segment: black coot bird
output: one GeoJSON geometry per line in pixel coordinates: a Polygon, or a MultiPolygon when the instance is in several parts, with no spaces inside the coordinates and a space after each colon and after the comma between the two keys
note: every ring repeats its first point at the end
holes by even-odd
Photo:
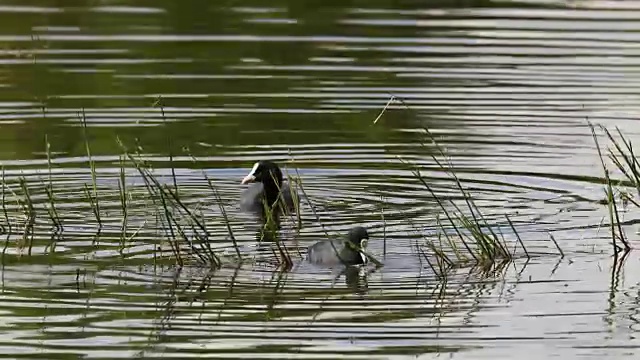
{"type": "Polygon", "coordinates": [[[367,256],[361,250],[365,250],[369,237],[367,230],[364,227],[358,226],[351,229],[348,234],[348,239],[323,240],[312,245],[308,248],[308,258],[309,262],[319,265],[332,266],[343,264],[344,265],[358,265],[367,263],[367,256]]]}
{"type": "MultiPolygon", "coordinates": [[[[241,184],[252,184],[243,192],[240,204],[240,209],[244,211],[264,214],[265,206],[270,210],[284,210],[281,206],[284,203],[286,210],[293,211],[297,208],[295,203],[299,200],[297,193],[293,193],[288,183],[284,181],[282,172],[276,164],[267,160],[263,160],[255,163],[248,175],[241,181],[241,184]]],[[[280,211],[275,211],[276,214],[280,211]]]]}

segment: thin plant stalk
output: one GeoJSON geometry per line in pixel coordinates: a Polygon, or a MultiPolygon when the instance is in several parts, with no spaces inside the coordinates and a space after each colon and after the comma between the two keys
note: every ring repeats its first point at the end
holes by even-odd
{"type": "Polygon", "coordinates": [[[617,140],[616,140],[608,129],[601,125],[599,125],[614,146],[617,151],[617,154],[610,150],[609,158],[613,161],[616,166],[634,186],[640,196],[640,167],[636,156],[635,156],[631,142],[626,139],[618,127],[616,129],[626,149],[626,150],[622,148],[617,140]],[[628,168],[628,171],[618,158],[621,157],[628,168]]]}
{"type": "MultiPolygon", "coordinates": [[[[464,189],[460,180],[456,173],[452,171],[453,165],[450,160],[446,155],[442,147],[427,128],[423,128],[423,129],[438,150],[440,154],[447,162],[449,166],[445,167],[433,153],[431,157],[442,170],[449,173],[453,178],[458,188],[461,192],[465,200],[467,207],[473,218],[468,224],[472,225],[481,235],[478,239],[484,244],[483,248],[490,251],[490,254],[494,254],[494,246],[497,246],[503,257],[510,257],[510,255],[506,248],[506,244],[504,245],[500,242],[499,238],[488,223],[482,213],[477,207],[466,190],[464,189]],[[485,236],[481,229],[481,224],[491,233],[492,237],[485,236]]],[[[491,255],[492,259],[496,255],[491,255]]]]}
{"type": "Polygon", "coordinates": [[[523,241],[520,236],[508,215],[505,214],[505,217],[509,224],[516,237],[522,248],[527,258],[530,258],[530,256],[525,246],[523,241]]]}
{"type": "MultiPolygon", "coordinates": [[[[171,212],[167,212],[166,215],[169,222],[170,227],[172,222],[183,241],[189,245],[192,251],[203,263],[208,263],[207,259],[201,252],[197,251],[191,240],[189,238],[184,231],[182,226],[178,223],[171,212]]],[[[164,193],[161,193],[161,198],[164,199],[164,193]]]]}
{"type": "Polygon", "coordinates": [[[290,186],[290,194],[293,201],[295,207],[295,211],[297,219],[297,231],[299,232],[302,227],[302,217],[300,205],[300,198],[297,192],[291,184],[295,184],[298,188],[301,181],[301,179],[295,163],[295,159],[292,153],[291,149],[288,149],[288,154],[292,165],[296,171],[297,176],[295,179],[289,174],[287,170],[287,178],[289,182],[290,186]]]}
{"type": "Polygon", "coordinates": [[[474,251],[470,247],[465,240],[463,235],[460,230],[456,225],[449,211],[440,198],[436,195],[434,190],[431,187],[424,179],[418,168],[406,161],[400,157],[398,157],[400,161],[408,165],[412,165],[413,166],[412,173],[429,192],[435,200],[449,222],[452,226],[461,241],[469,254],[473,257],[476,262],[479,260],[474,251]]]}
{"type": "Polygon", "coordinates": [[[386,111],[389,106],[394,102],[395,98],[395,96],[391,96],[390,98],[381,111],[378,116],[374,119],[373,124],[375,125],[381,118],[386,111]]]}
{"type": "MultiPolygon", "coordinates": [[[[173,220],[173,216],[169,210],[165,197],[164,193],[160,191],[159,193],[162,206],[164,210],[164,216],[168,223],[168,227],[170,232],[172,241],[170,241],[171,246],[174,251],[174,255],[176,256],[176,260],[181,267],[184,263],[181,256],[180,247],[177,242],[174,230],[174,227],[171,222],[173,221],[175,223],[177,231],[183,234],[181,228],[178,223],[173,220]]],[[[198,254],[197,252],[194,253],[198,254]]]]}
{"type": "Polygon", "coordinates": [[[27,220],[24,231],[23,236],[23,240],[25,244],[28,240],[28,255],[31,255],[32,251],[33,241],[33,233],[36,216],[35,210],[33,204],[28,187],[26,183],[26,179],[24,177],[20,177],[20,185],[25,197],[26,207],[27,211],[26,212],[27,220]]]}
{"type": "Polygon", "coordinates": [[[121,249],[125,248],[125,241],[127,237],[128,212],[128,208],[126,180],[126,175],[124,161],[123,157],[120,157],[120,169],[118,181],[118,186],[120,201],[122,212],[121,234],[121,249]]]}
{"type": "Polygon", "coordinates": [[[234,248],[239,259],[242,259],[238,244],[232,229],[230,223],[228,216],[216,187],[213,184],[211,180],[207,178],[207,182],[209,187],[213,192],[221,212],[229,235],[232,241],[234,248]]]}
{"type": "Polygon", "coordinates": [[[420,246],[416,243],[416,248],[423,256],[429,266],[432,270],[435,275],[439,278],[441,277],[441,273],[438,271],[436,269],[433,265],[429,257],[420,246]]]}
{"type": "Polygon", "coordinates": [[[381,220],[383,224],[383,257],[387,258],[386,257],[386,224],[384,210],[385,201],[383,196],[381,196],[380,208],[380,212],[381,220]]]}
{"type": "Polygon", "coordinates": [[[61,222],[59,216],[55,203],[55,198],[53,188],[52,171],[52,167],[51,146],[47,135],[45,135],[45,143],[47,160],[48,170],[48,185],[45,186],[45,189],[49,203],[48,211],[50,218],[56,229],[56,232],[64,230],[61,222]]]}
{"type": "MultiPolygon", "coordinates": [[[[88,196],[92,199],[90,200],[93,210],[95,216],[98,223],[99,229],[102,229],[102,222],[100,214],[101,214],[99,200],[97,189],[97,183],[96,166],[93,160],[90,147],[87,130],[87,122],[86,113],[83,107],[81,118],[82,128],[82,132],[85,144],[86,151],[88,158],[90,167],[92,182],[92,188],[93,192],[92,196],[88,196]]],[[[85,188],[87,195],[89,195],[88,189],[85,188]]]]}
{"type": "Polygon", "coordinates": [[[157,101],[157,105],[159,105],[161,115],[165,129],[167,132],[167,137],[168,153],[171,171],[174,189],[177,197],[179,198],[179,191],[176,174],[175,172],[174,159],[172,148],[173,148],[172,143],[172,139],[170,135],[169,137],[168,130],[168,124],[166,118],[164,107],[162,100],[162,97],[159,97],[157,101]]]}
{"type": "Polygon", "coordinates": [[[296,173],[298,181],[298,185],[307,202],[308,203],[311,210],[318,223],[327,237],[331,237],[330,236],[315,209],[315,208],[312,203],[303,186],[300,175],[298,169],[294,167],[294,169],[296,173]]]}
{"type": "Polygon", "coordinates": [[[456,256],[457,260],[459,261],[466,262],[467,258],[463,257],[456,243],[449,235],[441,221],[440,218],[439,213],[436,217],[436,223],[440,231],[444,236],[447,241],[448,246],[450,247],[456,256]]]}
{"type": "Polygon", "coordinates": [[[83,190],[86,198],[92,210],[93,215],[97,219],[98,223],[98,231],[100,231],[102,227],[100,219],[99,209],[99,205],[97,203],[97,199],[92,196],[91,192],[88,185],[84,183],[83,190]]]}
{"type": "MultiPolygon", "coordinates": [[[[2,253],[3,260],[6,253],[9,241],[9,236],[11,233],[11,224],[8,213],[6,205],[6,195],[5,186],[6,188],[5,169],[3,165],[1,168],[2,175],[1,192],[2,207],[6,223],[7,223],[7,238],[4,245],[2,253]]],[[[4,260],[2,263],[4,264],[4,260]]]]}
{"type": "MultiPolygon", "coordinates": [[[[173,199],[174,203],[186,213],[190,221],[192,221],[204,235],[204,240],[199,242],[200,247],[205,251],[207,251],[211,259],[217,267],[220,263],[219,259],[210,246],[208,239],[208,233],[206,228],[202,222],[198,218],[180,199],[177,194],[168,187],[167,186],[161,187],[157,180],[151,177],[152,181],[158,186],[162,195],[162,190],[166,191],[170,196],[173,199]]],[[[189,243],[193,251],[193,245],[190,241],[189,243]]],[[[195,225],[194,228],[195,231],[195,225]]]]}
{"type": "Polygon", "coordinates": [[[552,240],[560,254],[563,259],[565,255],[563,251],[554,237],[550,232],[549,235],[551,240],[552,240]]]}
{"type": "MultiPolygon", "coordinates": [[[[218,191],[213,182],[207,175],[203,169],[202,171],[202,175],[207,182],[209,189],[213,192],[222,214],[228,234],[232,241],[235,250],[239,260],[242,261],[242,258],[239,247],[225,208],[224,207],[223,203],[218,191]]],[[[206,234],[208,234],[205,223],[203,216],[200,223],[202,226],[202,231],[206,234]]],[[[216,256],[215,255],[209,244],[209,240],[205,240],[205,243],[209,252],[212,256],[216,256]]],[[[187,149],[187,153],[191,159],[194,164],[198,161],[187,149]]]]}
{"type": "Polygon", "coordinates": [[[168,211],[165,205],[165,202],[158,204],[159,192],[153,185],[147,176],[142,164],[138,161],[130,154],[129,154],[127,149],[123,142],[116,136],[116,140],[118,144],[124,152],[125,156],[131,160],[134,166],[141,176],[145,187],[151,199],[159,219],[162,227],[165,234],[168,234],[167,238],[172,252],[179,266],[182,266],[183,262],[180,253],[180,249],[177,243],[174,231],[170,224],[166,225],[164,220],[169,221],[166,217],[161,215],[159,211],[159,204],[164,210],[165,215],[168,211]]]}

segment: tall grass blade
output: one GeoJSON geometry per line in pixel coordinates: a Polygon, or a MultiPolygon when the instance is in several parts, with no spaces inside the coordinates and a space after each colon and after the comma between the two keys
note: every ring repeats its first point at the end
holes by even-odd
{"type": "Polygon", "coordinates": [[[47,135],[45,135],[45,143],[47,160],[48,170],[48,183],[45,187],[46,194],[49,202],[48,211],[50,218],[55,228],[56,233],[57,232],[63,229],[56,206],[55,198],[53,189],[52,170],[51,150],[51,146],[47,135]]]}
{"type": "Polygon", "coordinates": [[[554,237],[550,232],[549,235],[551,240],[552,240],[560,254],[563,259],[565,255],[563,251],[554,237]]]}
{"type": "Polygon", "coordinates": [[[28,187],[26,181],[25,177],[20,177],[19,182],[20,182],[20,186],[24,194],[26,211],[25,215],[27,216],[27,222],[26,222],[23,234],[23,243],[28,243],[28,253],[29,257],[32,253],[33,239],[33,234],[34,226],[36,218],[36,214],[28,187]]]}
{"type": "Polygon", "coordinates": [[[5,169],[3,165],[1,168],[2,176],[1,193],[2,207],[4,216],[7,226],[6,232],[7,236],[5,242],[2,253],[2,259],[3,259],[2,263],[4,264],[4,257],[6,253],[10,239],[10,235],[12,231],[11,224],[8,213],[6,205],[7,203],[6,198],[6,194],[5,187],[6,189],[5,169]]]}
{"type": "Polygon", "coordinates": [[[89,162],[92,182],[92,188],[93,192],[92,196],[90,196],[94,214],[98,223],[99,229],[102,229],[102,222],[100,214],[101,214],[98,194],[97,189],[97,183],[96,166],[91,154],[91,152],[87,130],[87,120],[85,110],[86,109],[82,108],[81,118],[82,130],[83,137],[88,158],[89,162]]]}
{"type": "Polygon", "coordinates": [[[7,185],[6,184],[5,170],[4,166],[1,167],[2,177],[2,186],[1,193],[2,207],[5,220],[7,224],[7,233],[11,233],[11,224],[6,204],[7,204],[6,196],[6,192],[5,190],[7,185]]]}
{"type": "Polygon", "coordinates": [[[527,249],[526,248],[522,239],[516,229],[511,220],[507,214],[505,214],[505,217],[515,235],[523,250],[527,258],[530,258],[530,256],[527,249]]]}
{"type": "Polygon", "coordinates": [[[122,218],[120,234],[121,234],[121,249],[124,249],[126,242],[127,237],[128,213],[128,198],[126,182],[126,176],[124,159],[122,156],[119,157],[120,167],[118,182],[118,186],[120,202],[122,213],[122,218]]]}
{"type": "Polygon", "coordinates": [[[173,149],[172,142],[172,138],[169,134],[168,124],[166,118],[164,104],[161,95],[157,100],[155,106],[159,106],[164,127],[167,134],[166,139],[167,139],[168,153],[174,189],[177,197],[179,198],[179,190],[177,182],[177,179],[175,171],[173,149]]]}

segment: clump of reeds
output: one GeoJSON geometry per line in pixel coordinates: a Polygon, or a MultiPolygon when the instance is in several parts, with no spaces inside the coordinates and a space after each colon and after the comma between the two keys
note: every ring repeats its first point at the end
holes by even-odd
{"type": "MultiPolygon", "coordinates": [[[[220,260],[210,247],[207,231],[203,221],[190,209],[180,199],[174,170],[174,187],[167,186],[154,177],[151,167],[141,159],[139,151],[134,155],[117,139],[118,144],[124,149],[124,153],[120,158],[120,170],[118,179],[118,193],[122,216],[120,231],[120,251],[121,255],[128,244],[142,229],[147,223],[146,218],[137,230],[130,234],[128,230],[129,206],[130,191],[127,186],[126,169],[129,163],[141,174],[145,187],[153,206],[155,213],[162,215],[162,227],[168,235],[170,245],[178,265],[184,264],[184,257],[187,253],[194,254],[201,260],[215,266],[220,265],[220,260]],[[190,251],[185,251],[184,243],[191,247],[190,251]]],[[[55,241],[63,230],[62,215],[56,204],[61,199],[56,197],[53,185],[51,145],[45,136],[45,143],[48,171],[48,181],[43,183],[46,196],[46,204],[34,204],[31,190],[24,176],[18,177],[18,193],[13,190],[7,180],[3,166],[0,187],[1,206],[4,218],[0,220],[2,232],[11,235],[20,235],[18,246],[21,249],[28,249],[27,254],[31,255],[33,246],[34,228],[37,219],[42,213],[37,210],[39,205],[43,206],[54,228],[51,243],[44,249],[53,252],[55,248],[55,241]],[[10,197],[15,198],[16,206],[9,208],[10,197]],[[17,208],[18,213],[12,213],[17,208]]],[[[86,115],[82,112],[79,116],[82,124],[82,131],[91,174],[91,185],[83,184],[85,198],[98,224],[98,236],[102,230],[103,224],[101,213],[100,196],[106,196],[99,193],[97,185],[98,179],[95,163],[92,156],[87,131],[86,115]]],[[[10,243],[7,239],[2,250],[3,257],[10,243]]]]}
{"type": "MultiPolygon", "coordinates": [[[[132,168],[140,174],[146,194],[145,200],[150,203],[153,214],[157,220],[157,228],[164,232],[164,239],[167,243],[173,257],[178,265],[183,266],[190,257],[214,267],[222,265],[222,260],[212,247],[212,239],[203,214],[185,201],[182,196],[176,174],[172,149],[169,150],[172,182],[164,184],[154,173],[153,166],[143,159],[141,146],[137,143],[134,151],[129,150],[118,137],[116,141],[123,153],[119,159],[120,170],[117,179],[119,203],[121,209],[120,236],[120,245],[119,249],[121,254],[131,241],[147,223],[147,219],[134,233],[129,232],[130,200],[132,190],[127,183],[127,168],[132,168]]],[[[43,204],[35,204],[31,189],[25,177],[20,176],[15,192],[6,180],[4,166],[2,170],[2,180],[0,184],[1,202],[4,219],[0,219],[0,232],[8,234],[20,235],[19,247],[25,249],[31,254],[36,221],[45,212],[54,229],[50,244],[44,249],[53,252],[59,235],[63,230],[63,216],[57,204],[61,199],[55,195],[53,183],[51,145],[47,136],[45,142],[48,171],[48,181],[39,180],[45,188],[46,200],[43,204]],[[10,208],[10,198],[15,199],[16,205],[10,208]],[[39,205],[46,210],[41,214],[39,205]]],[[[98,235],[103,227],[100,198],[107,195],[98,191],[98,177],[94,160],[92,156],[87,129],[86,116],[83,111],[80,115],[83,136],[91,174],[90,185],[84,184],[83,189],[86,200],[98,224],[98,235]]],[[[221,224],[225,226],[236,252],[234,262],[242,262],[242,255],[227,212],[215,184],[203,170],[203,176],[208,188],[212,191],[223,218],[221,224]]],[[[278,242],[281,264],[292,266],[292,259],[289,249],[282,243],[278,242]]],[[[9,241],[4,241],[3,256],[9,245],[9,241]]],[[[161,246],[154,246],[154,261],[157,257],[156,250],[160,250],[161,246]]]]}
{"type": "Polygon", "coordinates": [[[166,234],[170,248],[179,266],[184,264],[183,254],[184,248],[181,244],[186,244],[190,254],[195,256],[201,261],[218,267],[221,263],[220,259],[210,246],[209,239],[209,233],[203,222],[192,209],[186,206],[180,197],[177,189],[162,183],[154,176],[152,171],[143,160],[133,155],[119,138],[118,143],[122,149],[125,156],[138,172],[143,179],[144,185],[161,221],[160,222],[166,234]]]}
{"type": "MultiPolygon", "coordinates": [[[[208,187],[212,192],[214,196],[222,215],[224,225],[227,231],[228,235],[232,242],[238,261],[242,261],[242,257],[239,246],[230,222],[227,212],[217,188],[213,182],[208,176],[203,169],[202,175],[206,182],[208,187]]],[[[197,163],[196,157],[191,154],[187,146],[184,150],[194,164],[197,163]]],[[[175,171],[172,170],[172,174],[174,186],[177,188],[177,181],[175,175],[175,171]]],[[[201,224],[205,225],[204,220],[201,224]]]]}
{"type": "MultiPolygon", "coordinates": [[[[475,202],[472,196],[463,186],[460,180],[452,169],[444,166],[434,155],[434,159],[441,170],[449,174],[454,180],[458,190],[463,198],[463,207],[450,198],[445,200],[440,197],[424,177],[417,166],[412,166],[412,173],[421,184],[425,187],[437,204],[441,214],[436,217],[436,238],[425,237],[423,246],[430,251],[427,252],[419,249],[420,253],[427,261],[432,268],[437,269],[439,273],[445,273],[446,268],[470,263],[479,264],[487,264],[504,261],[510,261],[517,256],[515,244],[511,250],[503,233],[489,222],[475,202]]],[[[523,251],[523,256],[529,258],[530,254],[510,218],[505,214],[505,220],[523,251]]],[[[410,164],[403,160],[406,164],[410,164]]]]}
{"type": "Polygon", "coordinates": [[[618,140],[605,126],[597,125],[604,133],[613,146],[607,148],[607,156],[624,177],[623,181],[615,181],[611,178],[611,174],[605,162],[605,158],[601,150],[595,127],[591,122],[587,121],[593,137],[605,176],[605,196],[609,219],[609,225],[611,233],[612,243],[615,254],[621,251],[628,252],[631,248],[629,242],[623,230],[619,206],[616,202],[616,195],[614,190],[618,188],[618,198],[625,204],[630,203],[640,208],[640,204],[633,198],[634,197],[623,189],[633,188],[640,196],[640,164],[637,157],[634,152],[632,144],[622,133],[618,127],[616,127],[616,132],[619,138],[618,140]]]}
{"type": "MultiPolygon", "coordinates": [[[[427,246],[432,249],[440,262],[445,262],[450,265],[472,261],[479,264],[486,264],[512,260],[516,257],[530,258],[532,254],[527,249],[521,237],[508,214],[504,214],[505,221],[502,225],[507,225],[515,238],[511,250],[499,224],[491,224],[476,203],[473,197],[463,185],[444,149],[429,130],[424,128],[424,132],[427,138],[435,148],[439,157],[446,160],[446,164],[431,152],[431,157],[441,171],[449,175],[463,199],[463,206],[459,205],[450,198],[445,201],[440,198],[415,166],[412,171],[414,175],[433,197],[444,217],[437,219],[438,239],[438,245],[427,239],[427,246]],[[452,251],[456,258],[456,263],[443,255],[446,248],[452,251]],[[517,243],[522,250],[522,255],[517,254],[517,243]]],[[[564,253],[553,236],[549,236],[562,257],[564,253]]]]}
{"type": "MultiPolygon", "coordinates": [[[[444,149],[438,142],[436,138],[427,128],[423,128],[424,139],[420,139],[422,147],[431,146],[436,149],[435,155],[429,148],[430,156],[440,170],[450,176],[463,199],[463,206],[459,205],[450,198],[444,199],[440,197],[422,174],[419,167],[399,157],[400,161],[409,166],[413,175],[425,188],[437,204],[442,216],[438,215],[436,219],[436,226],[437,232],[435,239],[427,237],[422,245],[418,244],[417,248],[419,253],[437,273],[444,274],[447,268],[471,263],[483,265],[513,260],[517,255],[515,243],[511,250],[505,237],[499,227],[491,224],[484,215],[474,200],[473,196],[464,187],[444,149]]],[[[523,251],[523,256],[527,258],[531,256],[510,217],[505,213],[505,220],[523,251]]],[[[411,110],[404,101],[393,95],[373,122],[376,124],[390,105],[396,101],[402,104],[407,110],[411,110]]],[[[562,257],[564,254],[555,239],[551,238],[562,257]]],[[[408,220],[415,229],[420,227],[408,220]]]]}

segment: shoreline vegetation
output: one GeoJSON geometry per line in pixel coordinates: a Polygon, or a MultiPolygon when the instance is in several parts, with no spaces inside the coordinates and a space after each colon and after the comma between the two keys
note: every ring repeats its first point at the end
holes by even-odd
{"type": "MultiPolygon", "coordinates": [[[[256,261],[242,251],[216,184],[202,170],[202,179],[216,203],[206,205],[210,209],[217,208],[221,216],[218,222],[207,221],[202,206],[183,197],[184,192],[176,174],[171,138],[167,136],[170,181],[166,181],[166,176],[154,171],[152,164],[145,160],[143,148],[138,144],[131,148],[117,137],[115,141],[121,152],[117,177],[117,188],[107,193],[98,186],[99,178],[89,139],[86,114],[82,110],[78,115],[81,124],[91,181],[83,184],[83,198],[91,212],[83,214],[93,218],[97,227],[96,243],[105,227],[105,205],[118,204],[119,210],[117,217],[120,237],[119,252],[125,258],[124,251],[149,224],[153,224],[159,236],[154,247],[153,261],[162,258],[181,266],[193,262],[212,267],[219,267],[229,263],[256,261]],[[147,207],[150,219],[132,219],[133,208],[141,204],[147,207]],[[137,174],[138,185],[131,185],[131,170],[137,174]]],[[[549,240],[557,252],[533,252],[527,248],[510,216],[505,213],[500,224],[490,222],[456,173],[455,168],[445,149],[427,128],[423,128],[420,141],[426,157],[430,157],[439,170],[453,181],[461,201],[440,198],[423,174],[420,167],[398,156],[398,162],[408,170],[437,205],[436,228],[435,235],[421,236],[415,243],[416,254],[438,274],[444,276],[450,268],[475,265],[488,266],[512,261],[517,258],[530,258],[538,256],[566,256],[553,235],[549,233],[549,240]],[[508,236],[502,232],[505,228],[510,230],[508,236]]],[[[64,211],[70,210],[52,178],[53,160],[49,139],[45,137],[44,145],[47,164],[46,175],[28,179],[22,174],[8,182],[5,166],[1,168],[0,200],[2,207],[0,217],[0,234],[5,235],[2,253],[3,263],[11,241],[19,240],[14,244],[21,256],[33,254],[34,236],[45,231],[52,236],[44,252],[53,253],[66,227],[64,211]]],[[[631,205],[640,208],[640,202],[633,193],[640,195],[640,165],[630,141],[617,127],[613,133],[602,125],[595,125],[587,120],[602,165],[605,196],[604,204],[608,213],[608,223],[614,255],[630,252],[631,246],[623,228],[622,211],[631,205]],[[599,129],[610,144],[603,151],[598,134],[599,129]],[[612,169],[622,178],[613,178],[612,169]]],[[[297,248],[291,249],[292,244],[278,239],[271,224],[267,222],[262,230],[271,232],[271,249],[278,266],[291,267],[295,259],[304,257],[297,248]]],[[[312,200],[305,190],[293,157],[291,162],[295,175],[287,175],[289,181],[305,201],[314,219],[328,237],[332,236],[326,229],[316,211],[312,200]]],[[[400,104],[407,110],[411,111],[404,101],[392,96],[371,125],[377,124],[392,104],[400,104]]],[[[421,235],[421,225],[406,217],[407,225],[421,235]]],[[[287,219],[301,227],[300,216],[285,214],[287,219]]],[[[374,255],[366,253],[375,266],[383,265],[374,255]]],[[[379,215],[386,230],[384,203],[379,215]]],[[[187,150],[185,154],[195,164],[199,160],[187,150]]],[[[114,211],[109,211],[110,223],[113,224],[114,211]]],[[[165,110],[159,106],[163,119],[165,110]]],[[[386,250],[386,232],[384,238],[386,250]]]]}

